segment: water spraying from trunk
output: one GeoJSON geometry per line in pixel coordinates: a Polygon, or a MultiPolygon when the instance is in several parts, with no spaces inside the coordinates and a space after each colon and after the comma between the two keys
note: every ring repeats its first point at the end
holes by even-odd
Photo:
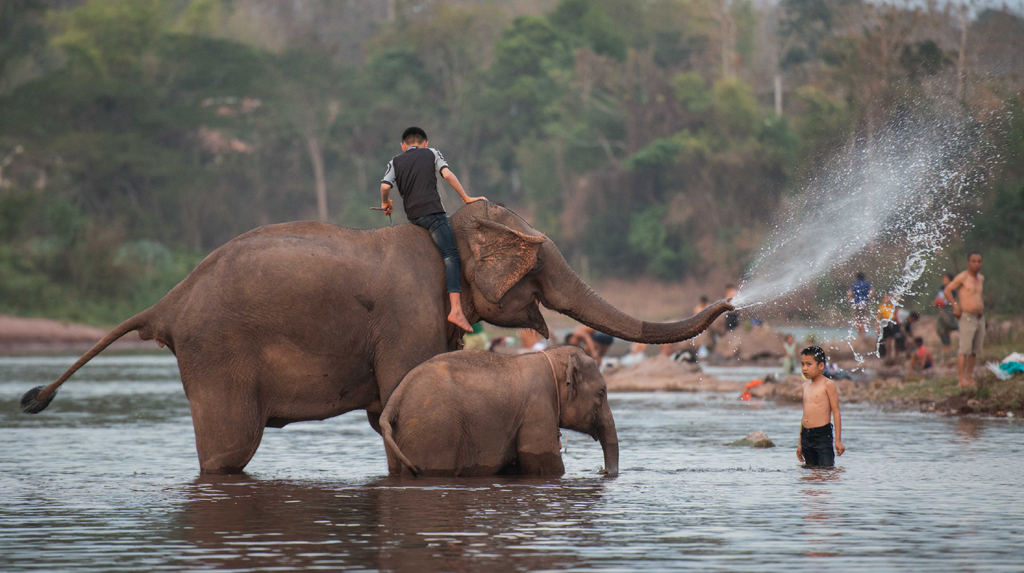
{"type": "Polygon", "coordinates": [[[876,139],[835,157],[831,171],[813,182],[784,206],[768,240],[753,263],[733,304],[753,315],[770,316],[793,310],[814,311],[833,324],[850,324],[852,339],[856,332],[853,307],[846,294],[856,272],[863,271],[874,287],[873,295],[861,304],[871,313],[887,293],[897,305],[915,292],[915,283],[945,246],[969,225],[971,215],[976,208],[976,192],[998,160],[985,134],[987,126],[960,118],[953,112],[939,118],[905,120],[876,139]]]}

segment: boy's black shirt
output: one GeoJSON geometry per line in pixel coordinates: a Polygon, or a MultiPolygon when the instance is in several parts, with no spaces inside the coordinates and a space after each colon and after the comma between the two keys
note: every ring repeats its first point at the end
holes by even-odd
{"type": "Polygon", "coordinates": [[[397,188],[402,198],[407,218],[411,220],[420,217],[445,212],[437,186],[437,175],[449,167],[440,152],[432,148],[410,147],[407,151],[393,157],[389,163],[382,182],[397,188]]]}

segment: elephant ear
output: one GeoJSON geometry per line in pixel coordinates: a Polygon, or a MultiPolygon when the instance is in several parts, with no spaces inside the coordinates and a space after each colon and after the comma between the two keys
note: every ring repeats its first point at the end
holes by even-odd
{"type": "Polygon", "coordinates": [[[515,284],[536,265],[538,248],[547,239],[543,236],[536,237],[515,230],[495,221],[484,219],[476,221],[474,230],[470,233],[469,242],[471,253],[474,261],[473,284],[489,302],[497,304],[510,288],[515,284]]]}
{"type": "Polygon", "coordinates": [[[567,361],[566,372],[567,402],[572,402],[582,386],[584,362],[582,357],[577,352],[572,352],[567,361]]]}

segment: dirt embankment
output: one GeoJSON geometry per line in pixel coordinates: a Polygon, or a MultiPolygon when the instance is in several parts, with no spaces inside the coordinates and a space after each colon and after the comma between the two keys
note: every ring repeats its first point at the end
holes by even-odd
{"type": "MultiPolygon", "coordinates": [[[[0,315],[0,354],[28,353],[83,352],[88,349],[107,334],[108,330],[84,325],[45,319],[36,319],[16,317],[7,315],[0,315]]],[[[121,349],[158,349],[154,341],[142,341],[135,332],[128,334],[113,344],[110,348],[121,349]]]]}
{"type": "Polygon", "coordinates": [[[745,383],[724,380],[702,373],[697,365],[684,362],[678,363],[662,356],[655,356],[635,366],[615,368],[604,373],[609,392],[679,391],[686,392],[741,392],[745,383]]]}
{"type": "MultiPolygon", "coordinates": [[[[958,388],[955,350],[944,356],[932,323],[923,320],[914,331],[920,332],[935,357],[934,366],[926,371],[907,372],[907,360],[904,354],[891,361],[870,358],[857,362],[855,352],[863,357],[873,350],[876,341],[869,336],[852,342],[818,343],[825,349],[830,361],[847,370],[852,370],[856,380],[835,380],[842,402],[873,402],[892,409],[928,411],[949,415],[975,414],[1014,417],[1024,416],[1024,374],[999,382],[982,364],[993,357],[984,357],[975,370],[978,388],[958,388]]],[[[746,382],[725,381],[701,372],[697,364],[677,363],[662,357],[650,357],[636,366],[615,368],[605,373],[609,391],[694,391],[732,393],[739,399],[746,382]]],[[[779,370],[784,335],[762,326],[746,326],[724,334],[704,362],[717,366],[760,366],[767,373],[779,370]]],[[[752,398],[800,402],[802,377],[796,374],[776,383],[769,382],[751,389],[752,398]]],[[[1005,351],[996,349],[1000,357],[1005,351]]]]}
{"type": "MultiPolygon", "coordinates": [[[[842,402],[869,402],[878,403],[892,409],[931,412],[948,415],[965,415],[976,414],[1006,417],[1024,417],[1024,376],[1019,375],[1008,380],[1001,381],[990,375],[977,377],[978,386],[971,388],[958,387],[956,378],[905,381],[897,378],[880,379],[858,384],[848,380],[837,380],[835,383],[842,402]]],[[[754,397],[783,401],[801,402],[802,398],[801,387],[804,381],[800,376],[791,376],[777,383],[763,385],[750,390],[754,397]]]]}

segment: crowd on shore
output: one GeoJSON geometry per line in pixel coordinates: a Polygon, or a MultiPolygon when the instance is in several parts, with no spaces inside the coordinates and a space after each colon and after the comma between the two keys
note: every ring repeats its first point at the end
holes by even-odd
{"type": "MultiPolygon", "coordinates": [[[[890,292],[875,298],[875,289],[860,272],[846,294],[853,311],[853,335],[830,341],[808,334],[802,341],[784,326],[771,328],[756,316],[737,311],[725,314],[693,340],[651,348],[643,344],[618,342],[608,335],[582,325],[545,338],[535,331],[523,330],[517,336],[488,337],[481,329],[466,337],[466,346],[501,352],[532,352],[560,344],[580,345],[603,367],[610,391],[703,391],[733,393],[746,398],[791,399],[800,382],[798,357],[802,347],[819,343],[829,355],[825,375],[838,382],[841,393],[851,401],[881,401],[924,410],[963,414],[980,412],[1001,415],[1024,414],[1015,386],[1021,386],[1020,365],[1012,354],[1000,362],[990,362],[979,379],[985,379],[1010,380],[1002,398],[991,399],[991,390],[978,390],[974,367],[982,353],[986,328],[982,295],[981,255],[971,254],[967,270],[957,275],[945,274],[928,305],[933,308],[926,314],[905,306],[890,292]],[[720,376],[731,367],[761,367],[764,373],[753,380],[740,381],[734,376],[720,376]]],[[[698,313],[709,304],[709,297],[701,296],[692,313],[698,313]]],[[[736,296],[736,289],[729,285],[725,297],[736,296]]],[[[988,326],[998,330],[1004,326],[994,322],[988,326]]]]}

